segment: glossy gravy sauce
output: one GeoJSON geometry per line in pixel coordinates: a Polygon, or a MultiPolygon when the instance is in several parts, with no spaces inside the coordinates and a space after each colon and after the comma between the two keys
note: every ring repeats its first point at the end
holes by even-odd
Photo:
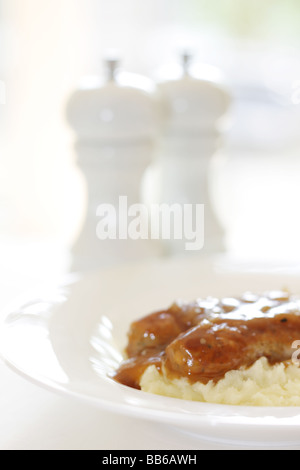
{"type": "Polygon", "coordinates": [[[129,329],[126,351],[127,360],[124,361],[114,375],[114,379],[120,383],[140,390],[140,379],[147,367],[154,364],[160,372],[164,371],[169,378],[187,378],[191,383],[198,382],[207,383],[212,380],[216,382],[223,378],[228,371],[250,366],[261,357],[266,357],[271,364],[290,360],[293,352],[292,346],[293,342],[300,339],[300,300],[283,291],[272,291],[260,296],[247,292],[240,298],[212,298],[200,299],[192,303],[176,303],[168,309],[151,314],[133,323],[129,329]]]}

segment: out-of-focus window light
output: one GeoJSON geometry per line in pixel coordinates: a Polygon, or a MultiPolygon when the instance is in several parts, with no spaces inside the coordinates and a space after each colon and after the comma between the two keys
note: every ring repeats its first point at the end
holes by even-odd
{"type": "Polygon", "coordinates": [[[175,59],[178,49],[188,46],[196,52],[197,59],[222,69],[231,85],[235,99],[233,125],[225,157],[215,165],[214,198],[219,215],[228,231],[228,245],[234,253],[242,254],[251,250],[259,256],[270,252],[293,253],[300,237],[300,223],[297,219],[300,192],[298,183],[300,142],[298,127],[300,112],[300,89],[299,36],[300,4],[298,0],[152,0],[20,0],[0,0],[0,79],[6,85],[6,103],[0,105],[0,237],[50,237],[69,243],[73,240],[84,205],[84,183],[73,161],[71,136],[65,121],[64,108],[67,97],[81,76],[101,73],[101,59],[107,49],[115,48],[121,51],[126,69],[153,77],[158,68],[175,59]]]}

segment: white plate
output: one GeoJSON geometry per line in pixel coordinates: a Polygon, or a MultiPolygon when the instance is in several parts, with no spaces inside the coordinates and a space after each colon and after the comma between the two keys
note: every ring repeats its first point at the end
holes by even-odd
{"type": "Polygon", "coordinates": [[[151,420],[180,430],[184,433],[218,442],[234,444],[277,445],[300,445],[300,408],[275,408],[241,407],[198,403],[152,395],[123,386],[113,381],[109,375],[118,365],[122,358],[122,350],[126,343],[126,335],[130,321],[155,310],[167,307],[177,298],[189,300],[210,295],[217,296],[229,296],[238,295],[248,290],[259,292],[269,289],[281,289],[287,286],[293,293],[300,294],[300,277],[298,269],[294,273],[281,270],[260,271],[237,269],[231,269],[226,265],[200,258],[158,262],[143,265],[118,268],[83,276],[77,276],[64,286],[52,289],[40,289],[35,297],[23,300],[7,310],[0,329],[0,344],[2,356],[8,365],[25,377],[51,390],[79,399],[106,410],[151,420]]]}

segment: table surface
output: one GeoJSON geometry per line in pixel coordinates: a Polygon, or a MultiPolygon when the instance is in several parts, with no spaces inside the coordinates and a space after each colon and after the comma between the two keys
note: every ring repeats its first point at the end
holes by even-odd
{"type": "MultiPolygon", "coordinates": [[[[68,398],[57,395],[28,381],[11,370],[5,364],[0,362],[0,378],[1,388],[0,411],[1,420],[0,433],[0,450],[7,450],[192,450],[231,449],[235,448],[207,441],[203,441],[193,437],[185,437],[171,428],[158,428],[156,424],[140,419],[135,419],[95,409],[90,405],[68,398]]],[[[38,247],[34,245],[36,255],[35,262],[28,263],[32,258],[29,249],[19,251],[15,248],[11,251],[6,247],[0,245],[0,256],[3,261],[0,273],[0,309],[16,296],[33,286],[37,281],[45,280],[51,276],[58,276],[64,268],[63,258],[58,251],[57,258],[61,262],[55,263],[55,257],[48,251],[46,260],[43,246],[38,247]],[[42,266],[47,266],[46,270],[42,270],[42,266]]]]}

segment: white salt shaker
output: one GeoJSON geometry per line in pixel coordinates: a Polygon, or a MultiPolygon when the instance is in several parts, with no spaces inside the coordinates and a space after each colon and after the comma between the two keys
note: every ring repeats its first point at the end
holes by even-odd
{"type": "MultiPolygon", "coordinates": [[[[164,125],[161,132],[159,148],[157,154],[156,169],[152,173],[156,178],[158,190],[151,196],[153,200],[169,204],[204,204],[204,246],[201,251],[208,254],[223,251],[224,247],[224,234],[223,229],[215,214],[210,191],[210,166],[213,156],[221,149],[222,137],[228,118],[231,98],[224,84],[215,77],[215,69],[203,66],[199,67],[200,73],[194,72],[191,63],[192,58],[190,54],[184,52],[180,68],[173,69],[170,75],[157,83],[164,116],[164,125]],[[214,76],[210,76],[213,71],[214,76]]],[[[165,251],[169,254],[177,254],[186,250],[186,240],[173,240],[165,241],[165,251]]],[[[152,187],[147,180],[147,186],[152,187]]]]}
{"type": "Polygon", "coordinates": [[[73,270],[88,270],[121,263],[140,260],[156,255],[158,247],[149,240],[132,240],[125,233],[119,238],[119,224],[122,220],[125,232],[128,214],[126,212],[127,208],[140,202],[140,193],[141,179],[153,156],[153,147],[157,129],[157,106],[154,92],[155,88],[151,81],[141,76],[120,71],[118,59],[107,59],[105,63],[106,69],[106,77],[102,82],[98,77],[85,80],[80,87],[71,96],[67,106],[67,118],[75,134],[77,162],[86,179],[88,196],[86,215],[79,238],[73,247],[73,270]],[[105,204],[115,208],[115,217],[107,221],[108,238],[99,239],[100,206],[105,209],[105,204]],[[120,197],[123,203],[120,209],[120,197]]]}

